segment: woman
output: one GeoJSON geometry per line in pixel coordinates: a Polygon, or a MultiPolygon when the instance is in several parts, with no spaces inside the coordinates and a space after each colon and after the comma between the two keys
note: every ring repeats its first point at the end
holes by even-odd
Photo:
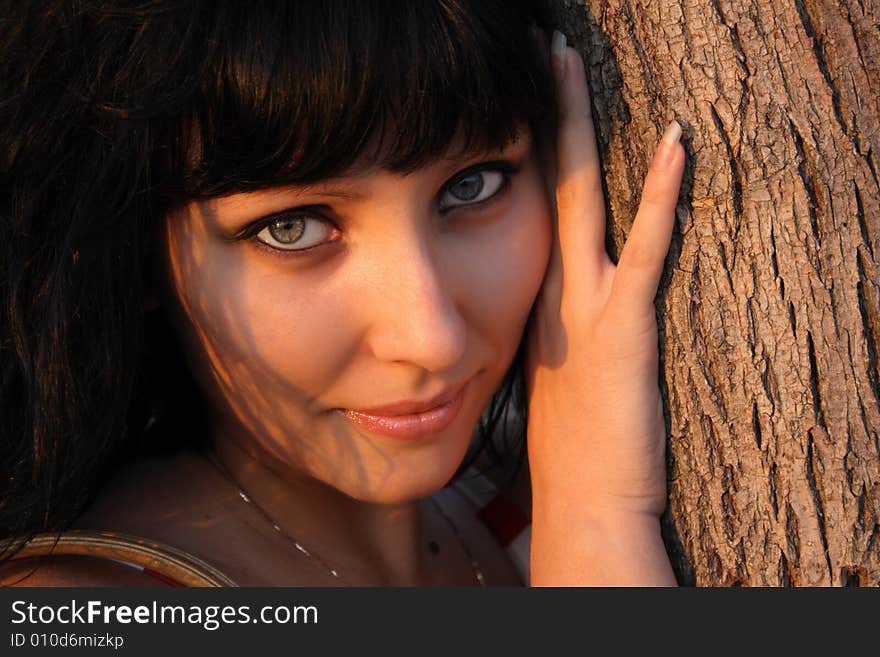
{"type": "MultiPolygon", "coordinates": [[[[554,34],[551,73],[533,28],[543,20],[534,3],[480,2],[156,3],[109,9],[107,3],[47,3],[37,11],[14,8],[3,34],[4,60],[13,62],[4,92],[2,395],[4,426],[2,533],[13,539],[71,527],[119,531],[169,544],[199,558],[241,585],[505,585],[522,580],[505,552],[448,483],[473,460],[466,455],[477,422],[486,448],[502,423],[526,422],[532,499],[531,584],[675,584],[658,531],[665,500],[664,428],[657,382],[657,335],[652,303],[669,240],[684,158],[677,123],[669,128],[645,184],[643,203],[617,267],[605,255],[603,196],[582,61],[554,34]],[[549,117],[558,117],[556,182],[542,163],[549,117]],[[558,222],[545,192],[554,183],[558,222]]],[[[16,568],[4,581],[26,585],[148,584],[148,576],[112,562],[57,558],[16,568]]]]}

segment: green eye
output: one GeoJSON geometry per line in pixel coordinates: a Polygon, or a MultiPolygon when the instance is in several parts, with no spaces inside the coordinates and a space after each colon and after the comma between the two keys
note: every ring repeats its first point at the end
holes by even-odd
{"type": "Polygon", "coordinates": [[[282,244],[290,245],[295,243],[301,238],[305,231],[305,222],[301,217],[291,218],[278,219],[267,226],[269,233],[273,239],[282,244]]]}
{"type": "Polygon", "coordinates": [[[280,215],[264,226],[256,235],[256,239],[273,248],[286,251],[303,251],[318,245],[328,240],[333,229],[328,221],[319,216],[300,212],[280,215]]]}

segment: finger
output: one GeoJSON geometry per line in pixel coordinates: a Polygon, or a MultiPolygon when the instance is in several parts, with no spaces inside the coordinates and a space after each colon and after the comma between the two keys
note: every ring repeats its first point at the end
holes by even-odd
{"type": "Polygon", "coordinates": [[[566,275],[587,276],[587,281],[594,280],[607,260],[605,249],[605,212],[601,169],[591,112],[590,96],[582,59],[574,49],[565,47],[565,37],[556,32],[552,49],[558,101],[557,174],[557,187],[556,194],[559,238],[566,275]]]}
{"type": "Polygon", "coordinates": [[[653,302],[662,273],[665,259],[669,249],[684,166],[684,150],[680,143],[681,127],[674,120],[667,129],[659,145],[644,183],[640,205],[619,260],[612,289],[612,296],[626,300],[626,306],[640,309],[653,302]]]}

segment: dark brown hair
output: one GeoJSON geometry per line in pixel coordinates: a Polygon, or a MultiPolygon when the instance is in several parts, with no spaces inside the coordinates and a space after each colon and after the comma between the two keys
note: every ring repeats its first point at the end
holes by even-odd
{"type": "MultiPolygon", "coordinates": [[[[411,171],[445,152],[455,136],[464,135],[468,149],[500,148],[524,122],[534,128],[553,113],[553,93],[545,57],[529,30],[545,20],[538,3],[508,0],[223,2],[67,0],[1,4],[0,41],[4,73],[0,82],[0,489],[0,539],[69,527],[121,456],[159,442],[178,446],[205,436],[200,397],[164,315],[143,310],[161,217],[181,201],[287,183],[313,181],[340,173],[364,155],[393,171],[411,171]]],[[[500,423],[524,426],[521,352],[480,422],[479,432],[489,438],[500,423]]]]}

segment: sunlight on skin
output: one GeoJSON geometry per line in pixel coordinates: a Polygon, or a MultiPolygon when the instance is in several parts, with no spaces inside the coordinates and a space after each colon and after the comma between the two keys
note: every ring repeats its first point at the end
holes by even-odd
{"type": "Polygon", "coordinates": [[[170,275],[182,326],[192,346],[194,370],[213,401],[215,441],[230,440],[267,463],[283,477],[334,488],[358,500],[387,503],[411,502],[444,486],[462,460],[479,417],[515,355],[533,301],[541,285],[549,255],[551,227],[544,185],[527,138],[522,138],[501,152],[479,158],[440,160],[407,176],[374,169],[343,178],[360,197],[346,198],[321,192],[322,184],[308,190],[281,188],[189,203],[170,216],[166,226],[170,275]],[[405,399],[425,398],[472,377],[463,406],[453,424],[438,435],[410,443],[368,435],[331,408],[368,408],[405,399]],[[278,256],[255,244],[255,238],[229,241],[246,224],[288,208],[317,204],[329,206],[341,239],[300,254],[278,256]],[[493,202],[440,214],[437,197],[448,179],[470,165],[502,159],[523,165],[493,202]]]}

